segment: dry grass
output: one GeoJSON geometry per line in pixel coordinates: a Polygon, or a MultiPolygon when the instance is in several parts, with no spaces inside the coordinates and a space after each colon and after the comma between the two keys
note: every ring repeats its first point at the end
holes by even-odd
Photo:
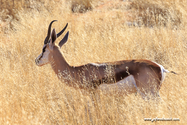
{"type": "Polygon", "coordinates": [[[165,1],[161,3],[161,1],[155,1],[145,0],[147,1],[141,0],[137,0],[132,2],[132,9],[134,9],[137,14],[136,15],[136,19],[138,24],[150,27],[157,26],[157,27],[161,26],[165,26],[173,28],[177,28],[180,26],[181,22],[182,15],[179,9],[181,8],[176,8],[175,4],[174,3],[165,1]]]}
{"type": "MultiPolygon", "coordinates": [[[[38,9],[33,9],[29,11],[25,10],[18,10],[17,15],[18,21],[13,21],[12,24],[14,28],[7,31],[6,33],[0,32],[0,82],[0,124],[17,124],[21,125],[38,124],[91,124],[166,124],[171,125],[187,123],[186,115],[187,107],[187,89],[186,85],[187,77],[187,40],[186,36],[187,32],[186,27],[187,13],[185,1],[170,3],[177,8],[180,8],[179,12],[183,15],[180,19],[183,28],[174,29],[166,27],[156,27],[152,28],[142,27],[128,27],[124,22],[124,15],[121,14],[122,10],[101,13],[93,11],[78,16],[72,13],[70,4],[59,0],[57,5],[55,2],[49,5],[50,11],[42,6],[38,9]],[[91,102],[90,98],[82,95],[79,90],[75,90],[66,86],[57,79],[50,66],[36,67],[34,60],[42,50],[43,42],[46,35],[48,25],[52,19],[57,19],[53,26],[57,32],[61,30],[68,21],[69,24],[68,29],[70,32],[69,40],[62,49],[65,57],[69,64],[76,66],[90,62],[97,62],[114,61],[126,59],[149,59],[157,62],[163,65],[166,69],[175,71],[180,75],[167,74],[166,78],[161,88],[160,93],[163,100],[160,104],[151,101],[147,102],[141,99],[139,95],[132,95],[120,97],[116,95],[108,97],[101,95],[101,99],[98,103],[99,108],[95,108],[91,102]],[[180,118],[180,121],[158,121],[156,122],[144,121],[144,118],[180,118]],[[110,15],[114,13],[115,16],[110,15]]],[[[163,6],[158,0],[157,6],[163,6]]],[[[154,0],[151,4],[155,4],[154,0]]]]}

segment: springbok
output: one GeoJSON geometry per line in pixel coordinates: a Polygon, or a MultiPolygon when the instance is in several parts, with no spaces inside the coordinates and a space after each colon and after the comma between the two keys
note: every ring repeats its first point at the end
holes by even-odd
{"type": "MultiPolygon", "coordinates": [[[[103,89],[106,91],[111,88],[118,88],[120,92],[121,90],[125,90],[125,94],[135,93],[137,92],[141,95],[143,99],[150,95],[154,97],[159,97],[159,91],[162,83],[164,79],[164,73],[169,73],[169,71],[164,69],[162,65],[156,63],[149,60],[127,60],[111,62],[103,63],[91,63],[75,67],[76,66],[71,66],[67,63],[60,50],[62,46],[68,41],[69,30],[66,34],[62,40],[56,46],[55,43],[56,39],[62,34],[67,27],[68,23],[64,29],[57,34],[56,33],[55,29],[53,29],[51,34],[51,27],[52,23],[57,20],[53,20],[50,24],[48,28],[48,33],[43,46],[42,53],[37,57],[35,61],[37,66],[42,66],[49,63],[56,74],[58,78],[68,85],[75,88],[84,89],[90,91],[94,90],[103,89]],[[50,37],[51,35],[51,39],[49,39],[50,37]]],[[[176,72],[170,71],[172,74],[176,72]]]]}

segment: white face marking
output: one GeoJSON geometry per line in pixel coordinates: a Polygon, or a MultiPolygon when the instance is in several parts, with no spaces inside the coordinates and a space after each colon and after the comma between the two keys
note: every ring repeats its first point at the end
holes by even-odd
{"type": "Polygon", "coordinates": [[[36,59],[36,65],[41,66],[46,64],[49,63],[49,59],[48,59],[50,51],[46,48],[46,45],[44,45],[42,51],[42,52],[36,59]]]}

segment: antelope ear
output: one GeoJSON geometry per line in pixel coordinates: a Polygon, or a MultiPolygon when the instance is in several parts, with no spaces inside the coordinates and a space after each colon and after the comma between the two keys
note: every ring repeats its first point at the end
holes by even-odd
{"type": "Polygon", "coordinates": [[[60,49],[63,45],[64,44],[67,42],[69,34],[69,30],[64,37],[59,43],[59,45],[60,49]]]}
{"type": "Polygon", "coordinates": [[[51,38],[49,44],[49,49],[52,50],[53,50],[54,44],[55,41],[57,37],[55,29],[53,29],[51,34],[51,38]]]}
{"type": "Polygon", "coordinates": [[[57,38],[57,35],[55,29],[52,30],[51,39],[52,43],[54,43],[57,38]]]}

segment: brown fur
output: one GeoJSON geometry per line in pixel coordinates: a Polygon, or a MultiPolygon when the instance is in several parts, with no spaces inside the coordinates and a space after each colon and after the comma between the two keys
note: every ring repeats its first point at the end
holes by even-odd
{"type": "Polygon", "coordinates": [[[91,90],[97,89],[98,86],[104,83],[111,84],[115,83],[125,78],[130,75],[131,75],[135,78],[136,84],[140,91],[145,95],[148,93],[157,96],[157,94],[160,88],[161,84],[161,70],[159,66],[155,63],[151,61],[147,60],[127,60],[119,61],[115,62],[101,63],[97,65],[91,64],[87,64],[75,67],[69,65],[64,58],[61,53],[58,47],[54,45],[54,49],[52,53],[51,51],[50,57],[54,57],[52,58],[54,59],[51,58],[51,62],[55,62],[55,66],[51,66],[57,75],[59,79],[64,81],[68,85],[73,87],[82,89],[91,90]]]}
{"type": "MultiPolygon", "coordinates": [[[[144,59],[136,60],[126,60],[111,62],[101,63],[97,63],[95,64],[91,63],[75,67],[68,64],[60,51],[60,47],[67,41],[69,32],[66,34],[64,38],[60,41],[59,46],[55,45],[55,41],[57,37],[55,30],[53,29],[51,37],[52,38],[49,43],[44,43],[47,47],[49,54],[48,56],[48,60],[52,67],[52,68],[60,80],[61,80],[66,83],[66,84],[75,88],[83,89],[88,90],[96,90],[100,85],[104,83],[109,84],[113,84],[119,81],[126,79],[130,74],[134,78],[136,83],[128,83],[132,85],[134,85],[137,90],[144,97],[150,94],[155,97],[159,96],[159,90],[161,86],[162,75],[161,71],[161,67],[157,64],[149,60],[142,60],[144,59]]],[[[37,65],[42,57],[42,56],[36,59],[36,60],[37,65]]],[[[53,21],[52,21],[49,26],[49,31],[51,26],[51,25],[53,21]]],[[[131,91],[129,90],[125,90],[129,92],[131,91]]]]}

